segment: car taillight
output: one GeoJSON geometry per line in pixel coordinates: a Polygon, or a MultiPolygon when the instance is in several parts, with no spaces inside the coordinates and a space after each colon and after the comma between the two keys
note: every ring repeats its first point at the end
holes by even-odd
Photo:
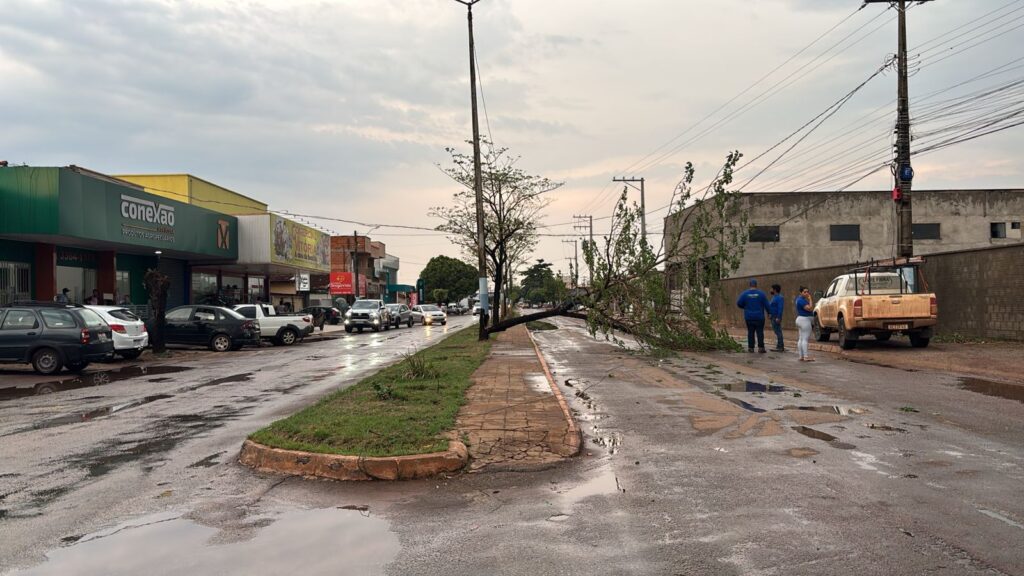
{"type": "Polygon", "coordinates": [[[127,332],[124,325],[118,324],[111,324],[109,325],[113,332],[114,332],[122,334],[126,334],[127,332]]]}
{"type": "Polygon", "coordinates": [[[90,340],[90,330],[83,328],[80,334],[80,340],[82,344],[87,344],[90,340]]]}
{"type": "Polygon", "coordinates": [[[863,304],[862,299],[857,298],[854,302],[853,307],[853,313],[855,317],[863,317],[863,304]]]}
{"type": "Polygon", "coordinates": [[[140,326],[142,334],[143,333],[148,333],[148,330],[145,324],[143,324],[140,326]]]}
{"type": "Polygon", "coordinates": [[[937,316],[937,300],[935,296],[930,297],[930,315],[935,316],[937,316]]]}
{"type": "Polygon", "coordinates": [[[303,317],[303,322],[311,322],[312,320],[311,316],[307,316],[309,315],[303,317]]]}

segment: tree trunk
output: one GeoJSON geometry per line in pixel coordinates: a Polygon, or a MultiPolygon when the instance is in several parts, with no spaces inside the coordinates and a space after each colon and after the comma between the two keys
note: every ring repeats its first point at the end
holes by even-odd
{"type": "Polygon", "coordinates": [[[494,265],[495,270],[494,287],[494,298],[490,308],[492,312],[491,319],[491,323],[492,327],[497,325],[501,319],[500,306],[502,290],[502,285],[504,281],[504,276],[503,272],[504,262],[498,261],[494,265]]]}
{"type": "Polygon", "coordinates": [[[163,353],[166,349],[166,345],[164,333],[166,322],[165,316],[166,310],[167,294],[170,282],[168,277],[155,269],[149,269],[144,276],[144,282],[149,295],[149,303],[152,314],[151,328],[149,332],[151,346],[154,353],[163,353]]]}

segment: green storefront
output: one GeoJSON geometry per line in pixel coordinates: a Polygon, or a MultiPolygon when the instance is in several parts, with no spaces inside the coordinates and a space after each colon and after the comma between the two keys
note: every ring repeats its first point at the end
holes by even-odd
{"type": "Polygon", "coordinates": [[[142,279],[147,269],[158,268],[172,279],[168,305],[177,305],[189,301],[189,267],[237,260],[238,220],[232,216],[146,193],[140,186],[74,166],[65,168],[19,167],[0,168],[0,304],[18,299],[51,300],[66,287],[71,301],[82,302],[95,291],[103,301],[143,304],[148,300],[142,279]]]}

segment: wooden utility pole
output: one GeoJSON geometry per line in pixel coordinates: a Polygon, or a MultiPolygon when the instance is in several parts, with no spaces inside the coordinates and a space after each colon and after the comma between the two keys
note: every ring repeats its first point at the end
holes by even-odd
{"type": "Polygon", "coordinates": [[[573,244],[574,248],[573,264],[572,283],[574,289],[578,288],[579,267],[578,264],[578,243],[576,239],[571,240],[562,240],[563,243],[569,243],[573,244]]]}
{"type": "Polygon", "coordinates": [[[472,7],[480,0],[455,0],[467,7],[471,95],[472,128],[473,136],[474,185],[476,209],[479,296],[480,300],[479,340],[487,340],[486,332],[488,316],[488,283],[486,257],[484,247],[484,218],[482,194],[482,183],[480,141],[477,101],[475,47],[473,31],[473,22],[472,7]]]}
{"type": "Polygon", "coordinates": [[[644,190],[645,180],[644,178],[619,178],[613,177],[613,182],[622,182],[640,191],[641,232],[641,237],[646,243],[646,222],[645,199],[645,194],[644,190]],[[632,185],[638,181],[640,186],[639,188],[632,185]]]}
{"type": "MultiPolygon", "coordinates": [[[[587,229],[589,239],[584,243],[585,248],[589,245],[592,255],[596,249],[593,237],[593,215],[574,215],[573,218],[582,221],[586,220],[586,223],[574,224],[573,228],[576,230],[580,230],[587,229]]],[[[593,272],[588,261],[588,272],[590,276],[586,279],[586,284],[590,285],[593,272]]]]}

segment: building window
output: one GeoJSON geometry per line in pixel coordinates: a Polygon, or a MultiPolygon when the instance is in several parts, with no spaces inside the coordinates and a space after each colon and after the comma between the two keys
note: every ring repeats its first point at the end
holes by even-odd
{"type": "Polygon", "coordinates": [[[912,238],[916,240],[937,240],[941,239],[940,223],[916,223],[912,225],[912,238]]]}
{"type": "Polygon", "coordinates": [[[1021,230],[1021,222],[1017,221],[1011,223],[1011,229],[1014,230],[1021,230]]]}
{"type": "Polygon", "coordinates": [[[131,292],[131,275],[129,271],[115,271],[116,279],[116,287],[117,293],[115,302],[120,303],[125,296],[130,296],[131,292]]]}
{"type": "Polygon", "coordinates": [[[780,230],[779,226],[753,226],[751,229],[749,239],[750,242],[780,242],[780,230]]]}
{"type": "Polygon", "coordinates": [[[990,226],[990,238],[995,239],[1003,239],[1007,237],[1006,224],[1005,222],[993,222],[990,226]]]}
{"type": "Polygon", "coordinates": [[[8,304],[18,300],[27,300],[31,299],[30,289],[31,287],[31,269],[29,264],[21,263],[0,261],[0,305],[8,304]]]}
{"type": "Polygon", "coordinates": [[[834,242],[837,241],[860,241],[860,228],[859,224],[845,225],[835,224],[830,226],[830,240],[834,242]]]}

